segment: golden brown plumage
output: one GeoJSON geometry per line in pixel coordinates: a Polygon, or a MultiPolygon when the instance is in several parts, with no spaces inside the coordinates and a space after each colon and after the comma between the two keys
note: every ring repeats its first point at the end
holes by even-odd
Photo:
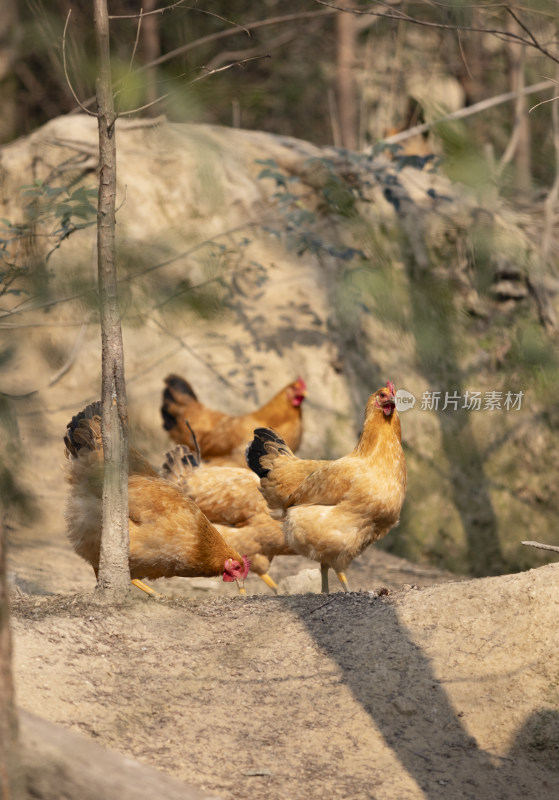
{"type": "Polygon", "coordinates": [[[161,410],[164,427],[173,441],[194,448],[194,442],[186,421],[190,424],[196,435],[202,456],[217,463],[246,467],[244,452],[253,435],[254,428],[265,426],[278,430],[294,452],[299,447],[302,436],[302,404],[306,394],[306,385],[301,377],[280,391],[265,405],[253,412],[235,416],[211,409],[200,403],[189,382],[176,375],[166,377],[161,410]]]}
{"type": "Polygon", "coordinates": [[[323,581],[323,591],[328,591],[328,567],[333,568],[347,591],[346,568],[368,545],[386,535],[398,522],[406,491],[406,465],[401,443],[401,426],[395,403],[394,385],[388,381],[387,386],[372,394],[367,403],[363,429],[357,445],[351,453],[334,461],[303,460],[296,457],[277,433],[269,429],[255,429],[254,439],[247,449],[247,462],[261,479],[261,490],[272,512],[283,519],[283,527],[287,542],[298,553],[320,562],[323,581]]]}
{"type": "MultiPolygon", "coordinates": [[[[249,562],[224,540],[198,507],[173,484],[161,477],[138,451],[130,449],[128,490],[129,494],[130,571],[133,582],[146,591],[153,591],[141,583],[142,578],[213,576],[222,574],[224,580],[242,582],[248,572],[249,562]]],[[[103,450],[101,435],[100,403],[94,403],[75,416],[68,425],[64,439],[68,461],[65,478],[71,487],[66,506],[66,518],[69,538],[76,552],[92,566],[97,576],[99,566],[102,514],[103,450]]]]}
{"type": "Polygon", "coordinates": [[[167,453],[162,469],[163,476],[180,487],[198,506],[230,545],[249,557],[252,571],[256,574],[277,594],[278,587],[268,573],[272,559],[278,555],[293,555],[294,551],[286,544],[281,523],[271,517],[267,504],[259,489],[259,478],[247,468],[219,466],[201,463],[198,455],[185,445],[179,445],[167,453]]]}

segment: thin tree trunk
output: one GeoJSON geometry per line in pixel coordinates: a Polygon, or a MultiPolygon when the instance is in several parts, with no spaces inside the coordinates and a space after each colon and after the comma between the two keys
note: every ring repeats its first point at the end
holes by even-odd
{"type": "Polygon", "coordinates": [[[8,142],[14,138],[17,134],[16,80],[12,70],[18,55],[19,46],[18,39],[15,34],[18,12],[16,0],[3,0],[0,18],[0,102],[2,110],[0,117],[0,143],[8,142]]]}
{"type": "Polygon", "coordinates": [[[15,708],[11,664],[12,653],[6,573],[5,542],[4,527],[0,519],[0,799],[5,800],[19,800],[24,797],[19,748],[17,718],[15,708]]]}
{"type": "MultiPolygon", "coordinates": [[[[357,112],[356,89],[354,67],[356,48],[356,29],[354,16],[349,12],[339,12],[337,16],[337,101],[339,117],[339,127],[342,147],[351,150],[357,150],[357,112]]],[[[348,5],[347,0],[341,0],[341,6],[348,5]]]]}
{"type": "Polygon", "coordinates": [[[99,74],[97,82],[97,99],[100,163],[98,210],[98,272],[101,318],[102,358],[102,433],[104,453],[103,521],[98,589],[114,598],[127,592],[130,586],[128,516],[128,428],[122,335],[118,301],[115,256],[116,141],[115,118],[110,65],[109,26],[106,0],[95,0],[95,24],[99,57],[99,74]]]}
{"type": "MultiPolygon", "coordinates": [[[[156,7],[158,0],[144,0],[143,9],[146,15],[143,20],[143,53],[145,63],[150,64],[159,57],[161,50],[159,28],[160,14],[150,14],[156,7]]],[[[158,98],[157,75],[157,67],[152,67],[146,72],[145,88],[146,92],[145,103],[154,103],[158,98]]],[[[145,114],[150,116],[154,116],[162,112],[159,105],[153,105],[147,108],[145,114]]]]}
{"type": "MultiPolygon", "coordinates": [[[[509,73],[511,91],[518,92],[515,104],[514,113],[513,135],[516,142],[516,149],[514,158],[515,176],[515,185],[518,193],[522,196],[528,198],[531,193],[532,184],[531,167],[531,141],[527,102],[526,96],[522,92],[525,84],[524,77],[525,47],[510,42],[507,47],[510,75],[509,73]]],[[[523,32],[515,20],[509,18],[507,25],[508,30],[515,35],[523,32]]]]}

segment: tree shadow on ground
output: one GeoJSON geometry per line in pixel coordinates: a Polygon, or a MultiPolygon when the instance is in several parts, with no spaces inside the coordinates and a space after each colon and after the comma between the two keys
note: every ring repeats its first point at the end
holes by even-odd
{"type": "MultiPolygon", "coordinates": [[[[495,800],[508,797],[507,787],[513,782],[517,788],[524,787],[527,796],[551,800],[556,797],[557,785],[551,786],[530,770],[531,755],[523,745],[516,746],[513,758],[501,757],[483,750],[461,722],[462,710],[454,708],[442,684],[435,675],[429,659],[413,641],[400,621],[395,607],[371,594],[356,593],[347,595],[336,593],[310,611],[299,615],[313,639],[330,659],[338,665],[344,680],[356,699],[370,716],[376,727],[401,764],[429,800],[468,798],[479,800],[495,800]],[[347,603],[351,604],[351,625],[347,625],[347,603]],[[403,649],[407,657],[402,671],[403,649]]],[[[374,799],[374,785],[370,795],[374,799]]]]}

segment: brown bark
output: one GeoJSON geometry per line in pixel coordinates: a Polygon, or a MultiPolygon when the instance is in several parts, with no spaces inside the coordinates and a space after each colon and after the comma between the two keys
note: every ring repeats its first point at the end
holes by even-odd
{"type": "MultiPolygon", "coordinates": [[[[145,63],[150,64],[155,61],[159,57],[161,48],[159,30],[159,14],[148,14],[157,7],[157,0],[144,0],[143,8],[146,15],[143,20],[142,28],[143,38],[143,54],[145,63]]],[[[147,72],[145,81],[146,103],[155,103],[158,97],[157,78],[157,67],[150,67],[147,72]]],[[[159,105],[151,105],[146,110],[146,114],[150,116],[155,116],[161,112],[159,105]]]]}
{"type": "Polygon", "coordinates": [[[20,800],[23,796],[23,786],[21,778],[19,751],[17,718],[15,708],[11,664],[12,652],[6,572],[5,543],[4,527],[0,519],[0,799],[5,800],[20,800]]]}
{"type": "MultiPolygon", "coordinates": [[[[511,42],[507,46],[509,66],[510,87],[512,91],[519,92],[514,107],[513,136],[516,137],[516,147],[514,160],[515,178],[515,186],[519,194],[526,197],[530,195],[532,183],[531,168],[531,139],[528,113],[527,98],[521,92],[524,87],[524,73],[525,47],[511,42]]],[[[509,18],[507,27],[510,32],[516,34],[521,34],[522,30],[514,19],[509,18]]]]}
{"type": "MultiPolygon", "coordinates": [[[[337,16],[337,97],[341,146],[347,149],[356,151],[358,147],[357,134],[357,106],[354,64],[357,45],[355,20],[353,14],[346,12],[340,12],[337,16]]],[[[348,5],[347,0],[343,0],[342,5],[348,5]]]]}
{"type": "Polygon", "coordinates": [[[97,237],[98,251],[98,274],[101,317],[102,359],[102,433],[104,452],[103,521],[98,589],[114,597],[125,594],[130,586],[128,516],[128,431],[122,334],[118,301],[115,255],[116,145],[115,117],[110,64],[109,25],[106,0],[95,0],[95,23],[99,60],[99,76],[97,82],[97,101],[99,136],[99,184],[97,237]]]}
{"type": "Polygon", "coordinates": [[[0,143],[7,142],[14,138],[17,132],[17,116],[16,87],[13,69],[18,53],[17,40],[15,33],[17,18],[17,5],[15,0],[3,0],[0,18],[0,106],[2,110],[0,117],[0,143]]]}

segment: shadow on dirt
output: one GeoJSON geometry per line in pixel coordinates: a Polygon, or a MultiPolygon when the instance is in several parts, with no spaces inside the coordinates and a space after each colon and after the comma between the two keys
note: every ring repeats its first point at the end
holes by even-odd
{"type": "Polygon", "coordinates": [[[442,684],[435,677],[429,660],[411,638],[399,620],[395,607],[372,595],[337,593],[309,612],[300,615],[311,636],[329,658],[338,664],[345,682],[372,720],[405,769],[430,800],[452,797],[505,798],[511,781],[519,788],[525,784],[526,796],[555,797],[556,790],[546,786],[544,780],[537,787],[527,776],[527,763],[525,748],[514,747],[514,758],[502,758],[483,751],[461,723],[462,711],[452,706],[442,684]],[[402,670],[402,648],[408,652],[406,668],[402,670]],[[351,605],[351,626],[347,624],[347,603],[351,605]]]}

